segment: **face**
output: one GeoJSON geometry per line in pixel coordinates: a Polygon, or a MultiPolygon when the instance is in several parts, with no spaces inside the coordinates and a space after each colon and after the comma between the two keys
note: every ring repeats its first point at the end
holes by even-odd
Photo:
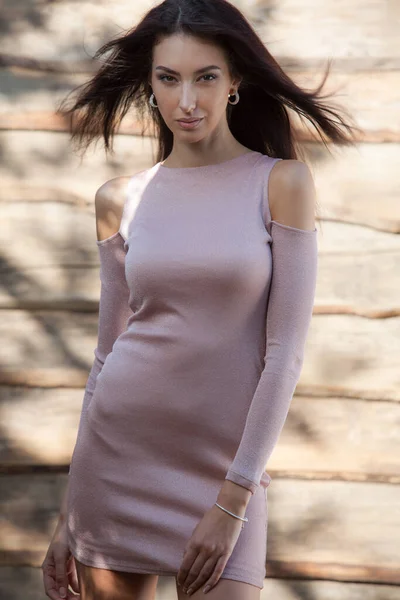
{"type": "Polygon", "coordinates": [[[226,112],[229,94],[233,94],[237,91],[240,81],[231,77],[223,50],[210,42],[184,34],[175,34],[165,38],[154,47],[151,77],[150,83],[160,114],[171,131],[184,142],[197,142],[219,128],[227,127],[226,112]],[[181,124],[178,119],[195,118],[199,120],[194,127],[188,128],[181,124]]]}

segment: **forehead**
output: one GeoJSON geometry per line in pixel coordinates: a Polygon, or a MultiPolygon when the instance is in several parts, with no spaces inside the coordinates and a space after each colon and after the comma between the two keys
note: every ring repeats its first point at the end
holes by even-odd
{"type": "Polygon", "coordinates": [[[153,61],[154,65],[161,64],[181,72],[196,70],[207,64],[215,64],[223,68],[226,63],[223,50],[211,40],[206,40],[186,34],[179,33],[163,37],[154,47],[153,56],[153,61]]]}

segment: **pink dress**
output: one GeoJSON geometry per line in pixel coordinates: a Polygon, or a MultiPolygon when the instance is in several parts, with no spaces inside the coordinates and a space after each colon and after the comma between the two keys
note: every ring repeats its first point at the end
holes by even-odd
{"type": "Polygon", "coordinates": [[[168,168],[159,163],[131,177],[119,232],[99,242],[101,289],[98,338],[93,365],[87,382],[78,433],[70,467],[67,525],[71,553],[86,565],[123,571],[174,576],[180,568],[185,544],[204,513],[213,506],[225,478],[252,491],[246,514],[248,518],[221,576],[263,588],[267,545],[267,488],[271,479],[265,468],[283,426],[302,367],[305,343],[312,315],[317,272],[317,230],[302,230],[272,221],[268,201],[268,177],[278,159],[253,151],[218,164],[187,168],[168,168]]]}

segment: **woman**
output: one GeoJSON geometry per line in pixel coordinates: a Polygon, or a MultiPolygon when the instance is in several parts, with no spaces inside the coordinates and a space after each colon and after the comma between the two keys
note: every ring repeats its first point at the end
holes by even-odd
{"type": "Polygon", "coordinates": [[[135,175],[111,179],[97,190],[95,200],[101,283],[98,342],[85,392],[80,423],[60,519],[42,566],[46,593],[51,598],[75,597],[68,585],[84,599],[153,599],[159,574],[176,576],[178,597],[202,598],[209,588],[213,600],[258,600],[265,573],[267,530],[267,488],[271,479],[264,469],[281,432],[302,367],[305,343],[312,314],[317,272],[317,231],[315,225],[315,189],[308,166],[296,158],[295,137],[286,106],[305,116],[334,143],[350,144],[349,125],[314,93],[301,90],[282,71],[241,13],[226,0],[168,0],[151,9],[134,29],[101,47],[96,56],[111,50],[111,56],[83,89],[69,112],[80,116],[72,134],[84,146],[102,134],[108,151],[116,128],[132,103],[142,118],[148,108],[159,145],[156,165],[135,175]],[[347,131],[346,135],[328,115],[336,117],[347,131]]]}

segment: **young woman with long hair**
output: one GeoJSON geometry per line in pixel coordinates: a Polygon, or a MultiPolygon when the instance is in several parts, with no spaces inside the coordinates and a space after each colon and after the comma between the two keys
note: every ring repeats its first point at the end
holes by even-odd
{"type": "Polygon", "coordinates": [[[153,600],[159,575],[176,576],[178,598],[208,596],[214,600],[257,600],[264,585],[267,542],[267,490],[272,477],[264,470],[283,427],[303,363],[304,349],[313,309],[317,270],[316,192],[309,168],[299,157],[300,144],[288,108],[314,125],[323,143],[352,144],[351,127],[339,112],[323,102],[320,90],[303,91],[283,71],[241,12],[226,0],[166,0],[148,11],[136,26],[100,48],[95,58],[108,54],[99,70],[81,89],[71,108],[61,108],[71,119],[71,137],[84,151],[93,140],[103,138],[107,152],[112,150],[113,137],[126,112],[133,106],[145,132],[149,122],[158,143],[157,163],[141,172],[107,181],[96,191],[95,202],[101,285],[97,347],[85,391],[80,422],[60,518],[42,567],[46,594],[54,600],[79,591],[81,600],[153,600]]]}

